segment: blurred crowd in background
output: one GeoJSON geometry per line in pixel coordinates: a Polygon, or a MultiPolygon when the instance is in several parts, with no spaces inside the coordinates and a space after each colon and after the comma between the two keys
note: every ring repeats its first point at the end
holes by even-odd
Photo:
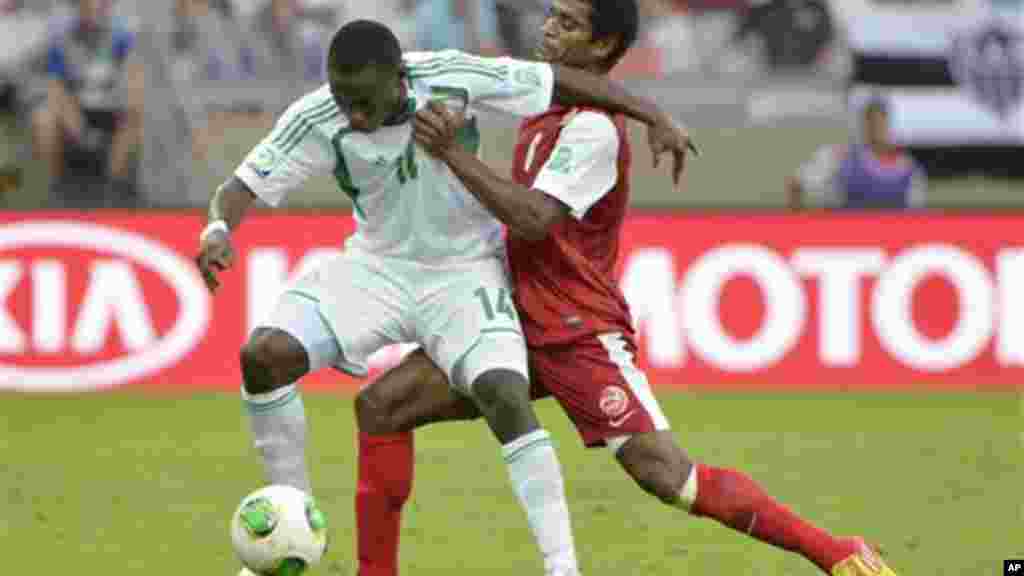
{"type": "MultiPolygon", "coordinates": [[[[226,143],[225,133],[259,134],[287,104],[325,79],[325,52],[334,29],[352,18],[373,18],[389,24],[408,50],[456,48],[491,55],[531,56],[547,7],[542,0],[0,0],[0,201],[7,207],[72,207],[203,206],[210,195],[210,187],[254,141],[251,136],[226,143]]],[[[855,50],[869,36],[921,35],[908,29],[850,30],[855,15],[872,12],[869,0],[642,0],[642,38],[613,74],[619,79],[651,87],[666,105],[685,100],[696,106],[721,106],[731,95],[758,85],[802,87],[792,98],[770,90],[743,101],[747,121],[780,115],[785,107],[854,119],[850,139],[888,163],[887,124],[891,114],[906,128],[909,116],[874,97],[876,118],[861,126],[862,113],[848,115],[847,101],[859,73],[873,74],[875,52],[855,50]],[[705,84],[716,88],[702,97],[698,92],[705,84]]],[[[834,188],[829,179],[841,173],[847,147],[819,141],[822,148],[798,151],[807,163],[793,162],[777,185],[792,206],[834,195],[809,194],[811,186],[834,188]]],[[[983,46],[970,54],[988,66],[1024,64],[1019,38],[1001,38],[1001,54],[983,46]]],[[[953,19],[994,4],[1020,15],[1018,0],[925,2],[953,19]]],[[[908,161],[904,175],[914,194],[893,205],[920,206],[925,178],[920,166],[908,161]]],[[[993,69],[992,74],[1003,79],[1005,70],[993,69]]],[[[1019,84],[1010,91],[1021,100],[1019,84]]],[[[874,78],[865,84],[885,84],[874,78]]]]}

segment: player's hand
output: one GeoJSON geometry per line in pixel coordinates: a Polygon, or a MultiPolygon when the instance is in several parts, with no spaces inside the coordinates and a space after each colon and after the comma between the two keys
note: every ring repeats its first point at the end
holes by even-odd
{"type": "Polygon", "coordinates": [[[673,183],[678,186],[685,167],[688,152],[692,152],[699,156],[699,152],[689,135],[688,130],[681,124],[669,116],[665,116],[662,120],[648,128],[648,139],[653,158],[653,164],[656,169],[659,165],[661,156],[666,153],[670,153],[673,158],[673,183]]]}
{"type": "Polygon", "coordinates": [[[226,270],[233,265],[235,258],[235,253],[228,233],[222,230],[215,230],[207,234],[201,243],[199,253],[196,258],[196,262],[207,288],[213,293],[221,285],[216,275],[221,271],[226,270]]]}
{"type": "Polygon", "coordinates": [[[454,113],[443,104],[436,102],[430,102],[427,107],[417,113],[415,118],[413,135],[416,142],[431,154],[438,157],[443,157],[445,153],[455,146],[457,130],[464,123],[464,115],[454,113]]]}

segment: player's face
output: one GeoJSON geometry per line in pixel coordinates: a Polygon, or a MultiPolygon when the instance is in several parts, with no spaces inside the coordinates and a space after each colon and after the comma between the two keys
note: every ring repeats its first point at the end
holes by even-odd
{"type": "Polygon", "coordinates": [[[610,40],[594,40],[592,36],[591,15],[592,6],[588,0],[553,0],[542,29],[543,35],[537,50],[537,57],[542,60],[585,69],[600,67],[609,53],[608,46],[610,40]]]}
{"type": "Polygon", "coordinates": [[[353,129],[360,132],[372,132],[378,129],[386,119],[396,112],[401,103],[401,74],[398,68],[382,65],[368,65],[358,72],[351,74],[344,74],[330,71],[330,88],[335,101],[341,110],[349,119],[350,124],[353,129]]]}

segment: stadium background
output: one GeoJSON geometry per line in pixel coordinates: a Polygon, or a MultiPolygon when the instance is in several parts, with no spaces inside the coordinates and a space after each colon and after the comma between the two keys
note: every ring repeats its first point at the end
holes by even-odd
{"type": "MultiPolygon", "coordinates": [[[[848,140],[852,117],[847,100],[865,58],[843,45],[863,17],[893,17],[894,37],[900,15],[974,14],[989,7],[975,2],[876,4],[830,2],[836,32],[828,49],[809,58],[794,47],[773,53],[771,36],[747,50],[728,49],[729,29],[745,10],[742,4],[692,5],[686,15],[651,13],[649,33],[617,75],[630,86],[654,97],[691,127],[704,155],[690,162],[683,188],[673,189],[664,168],[653,169],[641,129],[634,126],[634,241],[638,248],[667,248],[682,278],[696,257],[686,247],[700,245],[699,256],[724,245],[759,244],[789,259],[799,247],[878,248],[888,261],[916,246],[940,244],[961,250],[981,263],[991,290],[963,305],[949,277],[920,287],[911,316],[928,339],[941,340],[959,321],[983,315],[978,358],[949,369],[914,370],[886,355],[868,315],[873,282],[863,285],[865,364],[823,370],[815,329],[807,328],[783,366],[753,371],[691,370],[679,364],[656,365],[658,393],[681,441],[696,457],[746,470],[798,511],[841,533],[863,533],[882,543],[903,574],[969,575],[996,574],[1003,558],[1022,557],[1022,410],[1015,275],[999,272],[1000,254],[1014,254],[1023,219],[1021,182],[1003,175],[1021,166],[1019,145],[980,146],[974,141],[916,150],[932,169],[926,213],[840,215],[827,212],[788,214],[784,180],[820,145],[848,140]],[[683,43],[674,18],[687,18],[695,41],[683,43]]],[[[175,287],[188,284],[187,262],[202,221],[193,195],[165,197],[140,210],[62,211],[49,194],[45,167],[33,157],[22,108],[3,116],[0,156],[16,185],[4,190],[0,237],[6,303],[4,337],[21,332],[31,343],[4,341],[0,380],[0,493],[5,494],[0,536],[8,570],[25,572],[118,571],[234,573],[227,537],[228,514],[242,493],[256,486],[261,475],[234,389],[238,384],[235,350],[252,315],[253,283],[241,269],[228,278],[234,287],[209,302],[195,347],[169,365],[96,394],[116,379],[102,368],[87,376],[69,369],[136,353],[117,329],[81,337],[100,343],[86,354],[74,331],[97,262],[128,262],[160,338],[186,305],[175,287]],[[142,257],[75,243],[96,229],[141,236],[177,256],[169,282],[142,257]],[[67,301],[68,317],[50,350],[38,350],[45,340],[27,328],[58,306],[49,297],[67,301]],[[56,293],[33,283],[39,262],[58,261],[67,281],[56,293]],[[54,241],[27,245],[24,230],[57,222],[65,228],[39,228],[54,241]],[[48,368],[52,379],[27,377],[32,368],[48,368]],[[62,394],[38,393],[63,386],[62,394]]],[[[559,441],[585,574],[715,574],[797,576],[814,573],[804,562],[735,537],[717,526],[675,515],[635,489],[605,452],[584,452],[557,406],[543,402],[540,415],[559,441]]],[[[470,571],[499,575],[538,573],[530,539],[483,424],[440,426],[417,435],[417,488],[407,514],[402,567],[411,575],[470,571]]],[[[335,392],[308,395],[314,483],[331,521],[333,545],[324,574],[352,574],[353,423],[347,394],[352,382],[316,379],[316,389],[335,392]]],[[[239,240],[249,255],[269,246],[282,252],[286,272],[314,247],[331,247],[346,228],[347,199],[325,177],[291,197],[287,216],[262,215],[239,240]]],[[[269,117],[225,106],[241,88],[217,84],[190,95],[216,103],[207,119],[215,138],[194,187],[211,191],[269,126],[269,117]]],[[[738,341],[756,331],[768,304],[742,278],[720,302],[738,341]]],[[[505,170],[516,126],[508,120],[485,118],[483,155],[505,170]]],[[[26,21],[5,16],[6,42],[28,43],[26,21]]],[[[645,364],[657,364],[648,351],[665,348],[645,326],[645,364]]],[[[820,289],[804,278],[808,307],[819,301],[820,289]]],[[[813,309],[804,325],[814,326],[823,309],[813,309]]],[[[280,273],[271,253],[265,270],[280,273]]],[[[347,17],[354,16],[361,4],[349,2],[347,17]]],[[[416,27],[406,14],[402,30],[416,27]]]]}

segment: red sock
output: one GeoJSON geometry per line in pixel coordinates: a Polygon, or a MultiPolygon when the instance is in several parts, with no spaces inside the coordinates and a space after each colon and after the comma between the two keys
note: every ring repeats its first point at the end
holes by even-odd
{"type": "Polygon", "coordinates": [[[358,480],[355,502],[359,565],[359,576],[398,576],[398,551],[402,508],[411,493],[414,466],[413,433],[407,433],[379,436],[359,433],[358,466],[358,480]]]}
{"type": "Polygon", "coordinates": [[[697,464],[697,497],[692,509],[693,514],[712,518],[733,529],[780,548],[800,553],[826,573],[837,563],[856,551],[851,543],[834,537],[827,532],[803,520],[763,491],[760,486],[747,476],[736,471],[697,464]]]}

